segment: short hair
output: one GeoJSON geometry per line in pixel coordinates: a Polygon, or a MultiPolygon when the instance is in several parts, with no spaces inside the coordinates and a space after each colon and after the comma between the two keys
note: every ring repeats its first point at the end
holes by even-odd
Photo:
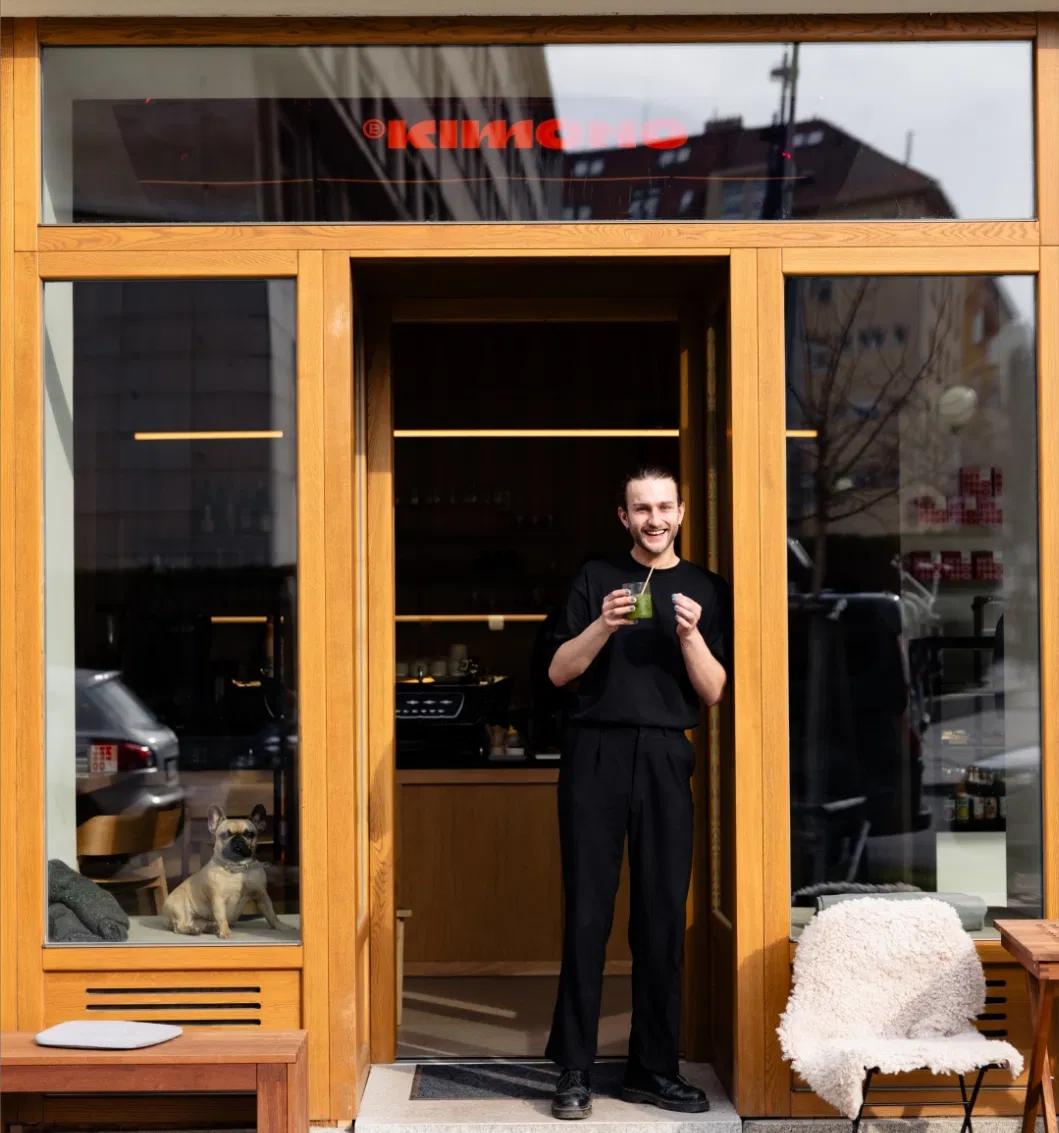
{"type": "Polygon", "coordinates": [[[676,486],[678,504],[683,504],[682,493],[679,480],[670,468],[661,464],[650,463],[631,469],[625,476],[621,486],[620,499],[621,508],[627,508],[627,490],[629,483],[635,480],[656,479],[661,480],[668,479],[673,481],[676,486]]]}

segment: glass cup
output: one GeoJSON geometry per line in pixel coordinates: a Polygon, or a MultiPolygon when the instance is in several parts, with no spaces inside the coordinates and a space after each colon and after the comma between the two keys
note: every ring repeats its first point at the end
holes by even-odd
{"type": "Polygon", "coordinates": [[[632,582],[623,582],[620,587],[635,599],[635,606],[628,616],[629,621],[645,620],[653,618],[653,603],[651,594],[643,580],[632,582]]]}

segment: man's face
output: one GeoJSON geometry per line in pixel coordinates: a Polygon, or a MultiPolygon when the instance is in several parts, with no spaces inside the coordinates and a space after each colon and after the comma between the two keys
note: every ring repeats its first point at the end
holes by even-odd
{"type": "Polygon", "coordinates": [[[619,518],[630,534],[634,542],[650,555],[655,556],[667,553],[672,546],[684,515],[684,506],[678,502],[678,487],[671,478],[632,480],[626,488],[626,507],[618,509],[619,518]]]}

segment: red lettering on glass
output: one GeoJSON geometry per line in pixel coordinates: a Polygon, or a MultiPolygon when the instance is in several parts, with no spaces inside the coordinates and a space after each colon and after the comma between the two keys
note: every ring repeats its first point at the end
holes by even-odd
{"type": "Polygon", "coordinates": [[[480,148],[483,143],[493,148],[506,148],[509,141],[513,141],[516,148],[522,149],[531,148],[533,143],[534,125],[531,119],[520,120],[510,124],[500,118],[486,123],[479,133],[477,132],[478,122],[472,122],[476,129],[473,144],[466,148],[480,148]]]}
{"type": "Polygon", "coordinates": [[[387,148],[428,150],[441,149],[479,149],[485,146],[500,150],[512,145],[520,149],[531,148],[535,143],[543,148],[554,150],[572,149],[586,142],[589,149],[598,149],[613,145],[627,149],[641,144],[654,149],[674,149],[686,144],[688,137],[681,122],[671,119],[653,119],[640,126],[629,120],[614,122],[599,120],[584,122],[568,119],[550,118],[535,124],[530,118],[510,123],[502,119],[495,119],[482,124],[478,120],[448,119],[443,120],[425,119],[410,124],[406,120],[369,118],[362,123],[362,133],[369,139],[385,139],[387,148]]]}
{"type": "Polygon", "coordinates": [[[643,142],[649,147],[659,149],[670,149],[677,148],[685,144],[688,136],[683,131],[682,124],[671,119],[654,119],[644,123],[641,132],[643,142]]]}

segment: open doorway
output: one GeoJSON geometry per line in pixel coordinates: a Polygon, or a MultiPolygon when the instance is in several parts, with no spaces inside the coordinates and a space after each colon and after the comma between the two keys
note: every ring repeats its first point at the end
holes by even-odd
{"type": "MultiPolygon", "coordinates": [[[[368,511],[393,517],[392,656],[368,660],[393,672],[393,875],[395,1015],[391,1058],[542,1058],[547,1038],[561,954],[562,891],[555,795],[566,698],[547,681],[550,630],[575,572],[587,558],[624,552],[629,541],[615,514],[623,475],[633,465],[658,462],[677,470],[688,510],[677,553],[724,572],[721,502],[715,497],[715,472],[723,465],[721,389],[728,275],[718,263],[472,264],[357,268],[354,285],[367,333],[369,431],[386,428],[390,476],[377,478],[392,507],[368,511]]],[[[710,897],[708,725],[697,735],[696,840],[685,955],[684,1048],[690,1058],[710,1057],[706,911],[710,897]]],[[[598,1050],[602,1057],[626,1054],[631,1008],[627,870],[623,869],[607,956],[598,1050]]]]}

